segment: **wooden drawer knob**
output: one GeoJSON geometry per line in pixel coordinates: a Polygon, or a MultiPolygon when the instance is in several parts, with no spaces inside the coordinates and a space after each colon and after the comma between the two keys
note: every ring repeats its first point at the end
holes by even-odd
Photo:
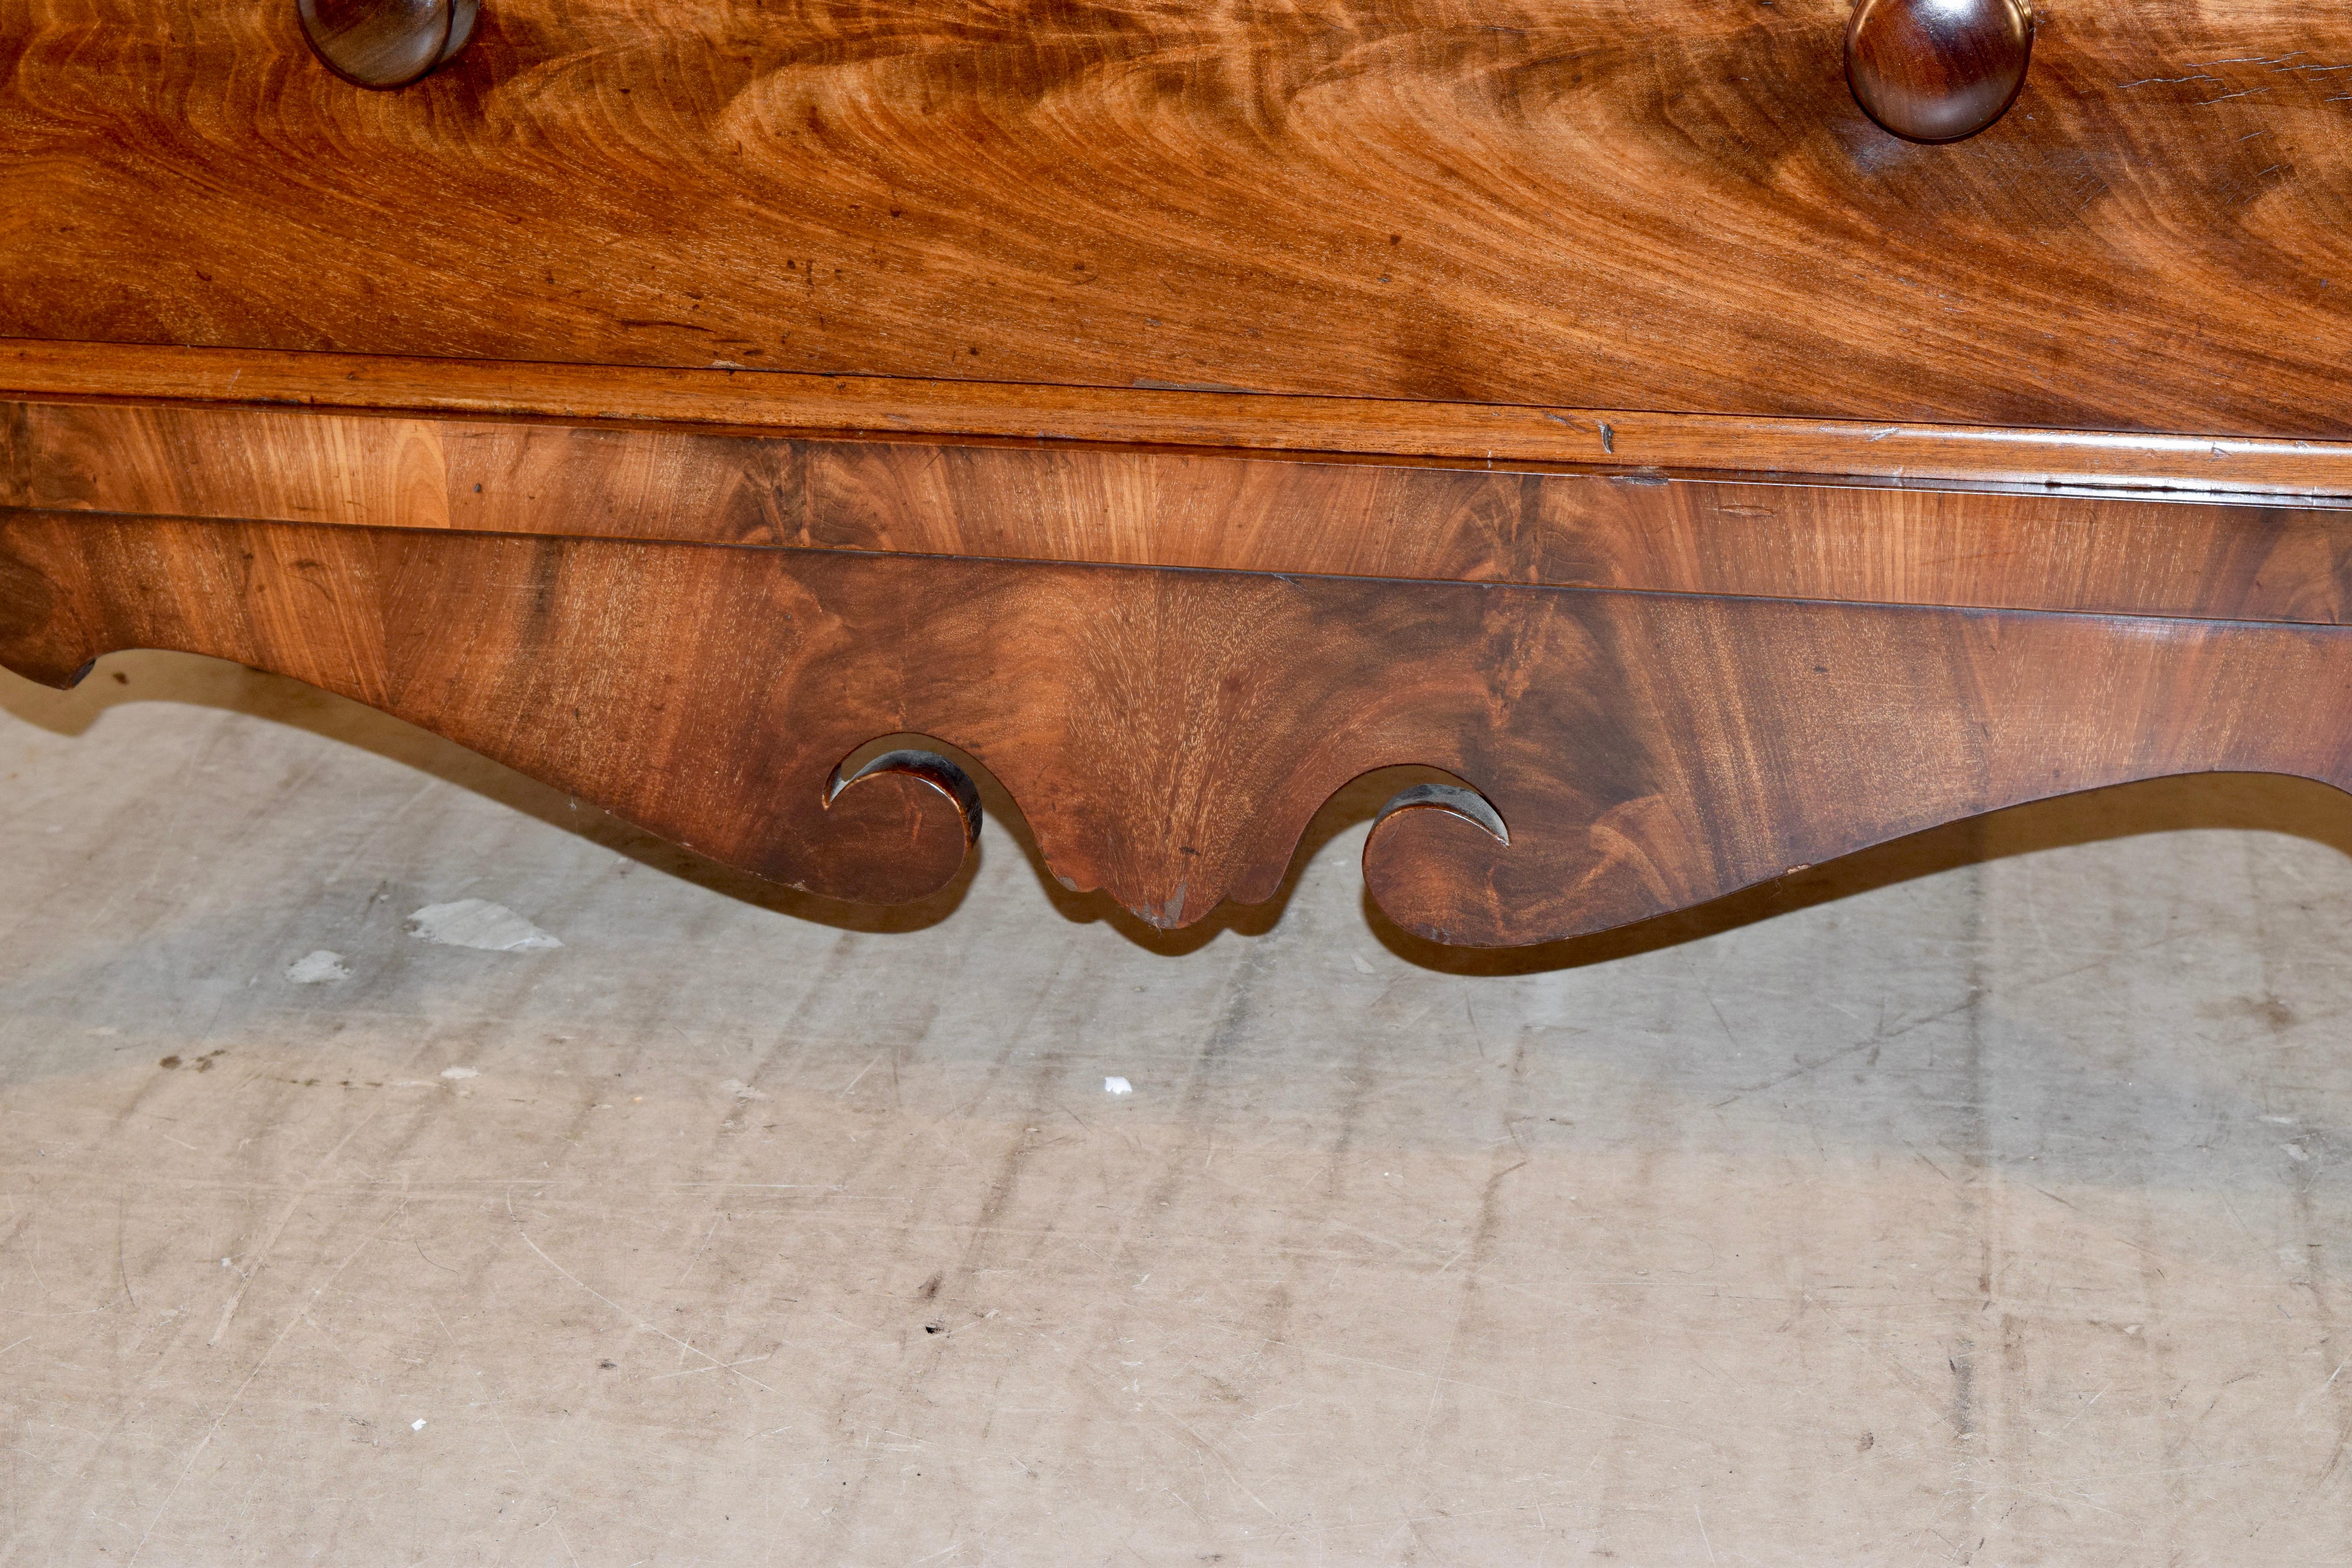
{"type": "Polygon", "coordinates": [[[379,89],[398,89],[420,79],[463,50],[474,33],[479,0],[296,0],[304,37],[318,58],[334,73],[361,87],[379,89]]]}
{"type": "Polygon", "coordinates": [[[1847,79],[1856,101],[1878,124],[1896,135],[1917,142],[1948,142],[1969,136],[1998,120],[2016,97],[2027,71],[2035,22],[2029,0],[1857,0],[1845,35],[1844,58],[1847,79]]]}

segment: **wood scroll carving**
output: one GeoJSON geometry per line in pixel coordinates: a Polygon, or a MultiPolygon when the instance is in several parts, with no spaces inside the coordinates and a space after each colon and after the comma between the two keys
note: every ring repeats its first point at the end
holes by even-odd
{"type": "Polygon", "coordinates": [[[942,884],[965,854],[970,819],[950,779],[902,762],[838,788],[840,764],[874,738],[910,731],[950,742],[992,771],[1021,804],[1052,870],[1166,927],[1274,893],[1308,817],[1344,782],[1384,764],[1433,764],[1476,793],[1404,799],[1375,826],[1364,856],[1370,891],[1402,926],[1444,942],[1507,946],[1590,931],[1673,910],[1940,821],[2122,780],[2209,769],[2273,771],[2352,784],[2352,633],[2324,626],[1780,601],[1595,589],[957,560],[801,549],[18,511],[0,511],[0,663],[61,686],[108,650],[138,647],[196,650],[277,670],[415,721],[733,866],[835,897],[902,900],[942,884]]]}

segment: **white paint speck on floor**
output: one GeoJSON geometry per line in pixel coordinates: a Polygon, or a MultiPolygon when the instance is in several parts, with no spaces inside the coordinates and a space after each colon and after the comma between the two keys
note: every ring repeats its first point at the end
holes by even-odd
{"type": "Polygon", "coordinates": [[[293,962],[286,969],[286,978],[296,984],[312,984],[329,983],[349,979],[352,972],[341,954],[326,950],[316,950],[293,962]]]}
{"type": "Polygon", "coordinates": [[[410,935],[431,943],[502,952],[532,952],[562,948],[562,942],[503,905],[478,899],[467,899],[424,906],[407,917],[410,935]]]}

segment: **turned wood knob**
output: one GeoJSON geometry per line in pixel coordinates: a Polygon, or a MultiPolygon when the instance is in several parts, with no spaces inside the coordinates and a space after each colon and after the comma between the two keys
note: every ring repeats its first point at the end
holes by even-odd
{"type": "Polygon", "coordinates": [[[413,83],[458,54],[472,37],[478,13],[478,0],[297,0],[297,8],[306,39],[321,62],[341,78],[365,89],[389,89],[413,83]]]}
{"type": "Polygon", "coordinates": [[[1920,142],[1948,142],[1971,135],[1995,121],[2014,100],[2026,76],[2035,20],[2028,0],[1857,0],[1844,37],[1845,73],[1854,98],[1874,121],[1895,135],[1920,142]]]}

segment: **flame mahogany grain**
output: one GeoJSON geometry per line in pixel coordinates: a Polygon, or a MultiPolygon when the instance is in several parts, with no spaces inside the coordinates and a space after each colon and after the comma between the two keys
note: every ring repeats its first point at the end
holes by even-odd
{"type": "Polygon", "coordinates": [[[964,822],[949,795],[903,773],[880,775],[824,804],[832,770],[867,741],[904,731],[938,737],[979,759],[1020,801],[1053,871],[1168,927],[1273,894],[1309,816],[1348,779],[1389,763],[1445,768],[1493,803],[1510,843],[1443,810],[1402,810],[1381,822],[1365,849],[1370,889],[1401,925],[1440,941],[1504,946],[1591,931],[1671,910],[1950,818],[2124,780],[2207,769],[2272,771],[2352,784],[2352,631],[2310,626],[1760,600],[1585,589],[952,560],[800,549],[13,510],[0,513],[0,663],[63,686],[107,650],[144,646],[209,653],[281,672],[396,714],[754,874],[845,898],[908,898],[944,882],[963,855],[964,822]]]}
{"type": "Polygon", "coordinates": [[[2192,6],[2087,0],[2043,19],[2025,97],[1980,134],[1937,147],[1891,138],[1858,110],[1839,70],[1844,1],[1326,0],[1241,8],[1099,0],[887,7],[850,0],[497,0],[463,55],[396,93],[356,92],[308,58],[293,6],[185,0],[47,0],[0,9],[0,663],[63,684],[110,648],[160,646],[239,658],[383,707],[752,873],[846,898],[908,899],[947,881],[970,846],[969,781],[919,753],[837,786],[844,761],[883,736],[927,733],[980,761],[1019,799],[1055,873],[1168,926],[1273,892],[1311,813],[1350,777],[1399,763],[1444,768],[1476,794],[1417,795],[1369,832],[1368,884],[1400,922],[1442,941],[1518,944],[1632,921],[1949,818],[2121,780],[2202,769],[2270,769],[2346,784],[2352,679],[2352,17],[2281,0],[2192,6]]]}
{"type": "Polygon", "coordinates": [[[1235,7],[1129,0],[1008,0],[997,5],[877,5],[863,0],[498,0],[464,56],[398,93],[357,93],[313,64],[284,5],[186,0],[41,0],[0,8],[0,336],[679,368],[727,364],[845,374],[1100,387],[1173,385],[1380,399],[2313,437],[2352,436],[2352,120],[2343,107],[2352,10],[2300,0],[2086,0],[2057,7],[2039,34],[2027,100],[1969,141],[1929,148],[1889,137],[1854,105],[1840,68],[1845,1],[1330,0],[1235,7]]]}

